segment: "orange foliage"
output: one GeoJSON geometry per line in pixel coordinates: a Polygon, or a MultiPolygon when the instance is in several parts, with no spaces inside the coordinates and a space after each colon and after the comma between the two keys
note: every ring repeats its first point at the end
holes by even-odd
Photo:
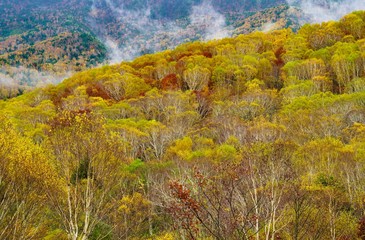
{"type": "Polygon", "coordinates": [[[109,95],[105,90],[100,84],[91,84],[91,85],[87,87],[86,92],[90,97],[100,97],[104,99],[111,99],[109,95]]]}
{"type": "Polygon", "coordinates": [[[161,89],[164,90],[176,90],[181,88],[181,82],[179,78],[178,78],[176,74],[170,74],[166,76],[161,80],[161,89]]]}

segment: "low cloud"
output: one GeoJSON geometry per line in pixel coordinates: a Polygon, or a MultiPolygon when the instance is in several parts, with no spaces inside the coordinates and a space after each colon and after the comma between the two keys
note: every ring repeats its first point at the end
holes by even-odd
{"type": "Polygon", "coordinates": [[[273,30],[277,29],[277,24],[270,21],[271,22],[268,22],[263,25],[262,24],[261,31],[264,32],[269,32],[273,30]]]}
{"type": "Polygon", "coordinates": [[[303,12],[303,17],[304,18],[300,19],[302,23],[307,22],[314,23],[318,23],[326,21],[334,20],[338,20],[343,16],[347,14],[356,10],[365,9],[365,1],[363,0],[302,0],[287,0],[287,2],[290,6],[298,8],[303,12]]]}
{"type": "Polygon", "coordinates": [[[229,36],[229,32],[226,24],[226,20],[224,16],[215,10],[211,2],[212,1],[205,0],[202,4],[193,6],[191,14],[189,18],[192,26],[196,27],[202,30],[203,34],[203,40],[221,39],[229,36]]]}
{"type": "Polygon", "coordinates": [[[129,57],[127,55],[127,54],[121,50],[118,46],[118,43],[110,38],[107,37],[104,43],[105,44],[108,51],[109,56],[108,56],[110,60],[109,60],[111,64],[114,64],[122,61],[129,57]]]}
{"type": "Polygon", "coordinates": [[[13,87],[39,87],[51,84],[56,84],[71,76],[72,74],[71,72],[62,74],[56,74],[48,72],[40,72],[36,70],[23,67],[0,67],[0,85],[4,86],[13,87]]]}
{"type": "Polygon", "coordinates": [[[135,29],[143,31],[144,29],[154,27],[153,23],[150,18],[150,10],[149,6],[146,6],[146,8],[138,10],[133,10],[127,9],[122,5],[117,5],[111,0],[105,0],[106,3],[111,10],[112,10],[118,21],[125,23],[127,23],[132,27],[135,29]]]}
{"type": "Polygon", "coordinates": [[[226,20],[224,16],[215,10],[210,0],[205,0],[201,3],[197,5],[193,5],[190,10],[190,14],[185,19],[169,20],[166,19],[162,20],[156,19],[151,16],[151,6],[147,5],[138,9],[128,9],[122,4],[118,4],[116,0],[94,0],[90,13],[90,23],[95,30],[99,33],[99,37],[104,43],[108,49],[109,63],[116,63],[127,60],[130,60],[145,53],[151,53],[173,48],[182,43],[193,40],[206,40],[219,39],[230,36],[230,32],[226,25],[226,20]],[[98,21],[99,14],[105,14],[105,6],[114,19],[112,23],[114,28],[110,31],[104,23],[98,21]]]}

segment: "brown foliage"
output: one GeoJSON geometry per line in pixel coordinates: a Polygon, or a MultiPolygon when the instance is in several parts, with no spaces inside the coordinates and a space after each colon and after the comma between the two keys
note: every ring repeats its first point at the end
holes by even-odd
{"type": "Polygon", "coordinates": [[[200,208],[197,202],[192,198],[190,190],[180,183],[176,181],[172,181],[169,185],[170,190],[172,195],[176,200],[169,206],[168,210],[172,216],[175,221],[175,228],[177,229],[181,228],[187,231],[189,234],[190,239],[195,239],[194,235],[198,232],[197,224],[198,226],[198,220],[194,217],[199,214],[200,208]]]}
{"type": "Polygon", "coordinates": [[[179,78],[178,78],[176,74],[170,74],[166,76],[161,80],[161,89],[164,90],[177,90],[181,88],[181,82],[179,78]]]}
{"type": "Polygon", "coordinates": [[[86,92],[90,97],[100,97],[104,99],[111,99],[109,95],[105,90],[103,86],[100,84],[92,84],[87,87],[86,92]]]}

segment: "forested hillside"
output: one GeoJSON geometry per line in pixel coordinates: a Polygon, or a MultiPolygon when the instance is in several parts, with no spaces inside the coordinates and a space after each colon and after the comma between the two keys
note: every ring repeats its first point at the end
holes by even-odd
{"type": "Polygon", "coordinates": [[[186,43],[174,49],[142,56],[131,61],[89,70],[74,75],[58,85],[39,88],[12,99],[0,101],[0,239],[272,239],[365,239],[365,11],[358,11],[343,17],[340,21],[304,26],[296,33],[289,29],[260,32],[212,41],[186,43]]]}
{"type": "Polygon", "coordinates": [[[263,29],[267,22],[273,23],[275,29],[290,27],[296,28],[300,25],[295,21],[289,21],[290,17],[284,4],[285,0],[265,1],[238,1],[216,0],[212,1],[202,0],[186,0],[182,1],[150,0],[127,1],[113,0],[73,0],[69,1],[55,0],[39,0],[35,1],[21,0],[1,0],[0,5],[0,83],[1,88],[7,87],[10,94],[1,97],[13,97],[30,88],[47,83],[56,83],[73,73],[81,71],[110,62],[115,63],[124,60],[129,60],[141,55],[173,48],[182,43],[198,40],[202,41],[230,36],[234,34],[245,33],[263,29]],[[25,70],[33,73],[26,76],[22,74],[25,70]]]}

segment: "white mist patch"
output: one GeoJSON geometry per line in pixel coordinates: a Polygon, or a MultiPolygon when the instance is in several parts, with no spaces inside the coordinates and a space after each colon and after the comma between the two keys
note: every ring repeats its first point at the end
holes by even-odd
{"type": "Polygon", "coordinates": [[[193,6],[192,11],[189,18],[193,26],[201,28],[204,32],[204,40],[221,39],[229,36],[229,32],[226,25],[226,20],[224,16],[215,10],[210,1],[204,0],[202,4],[193,6]]]}
{"type": "Polygon", "coordinates": [[[273,30],[277,29],[277,24],[270,21],[271,22],[268,22],[262,25],[261,30],[263,32],[269,32],[273,30]]]}
{"type": "Polygon", "coordinates": [[[110,61],[111,64],[114,64],[123,61],[124,59],[125,61],[127,56],[124,55],[122,50],[118,48],[118,43],[107,37],[104,43],[105,44],[107,48],[110,61]]]}
{"type": "Polygon", "coordinates": [[[98,32],[99,38],[106,45],[108,52],[109,63],[117,63],[123,61],[132,59],[146,53],[151,53],[173,48],[182,43],[194,40],[206,40],[219,39],[230,36],[230,30],[226,25],[226,20],[224,16],[215,10],[210,1],[206,0],[200,4],[191,7],[190,13],[186,18],[174,20],[162,19],[156,19],[151,16],[151,10],[152,6],[147,5],[137,9],[129,9],[124,6],[123,1],[111,0],[94,0],[89,14],[92,27],[98,32]],[[110,13],[117,23],[111,31],[108,26],[98,20],[99,15],[103,16],[110,13]]]}
{"type": "Polygon", "coordinates": [[[291,6],[299,8],[304,14],[304,19],[301,19],[302,22],[320,23],[321,22],[340,19],[343,16],[351,12],[358,10],[365,9],[365,0],[340,0],[336,1],[332,0],[287,0],[287,3],[291,6]]]}
{"type": "Polygon", "coordinates": [[[139,30],[145,30],[145,29],[153,26],[153,23],[150,18],[150,9],[147,7],[146,9],[142,9],[138,11],[132,10],[126,10],[123,5],[116,5],[110,0],[105,0],[108,6],[113,12],[117,17],[117,18],[120,22],[127,23],[131,26],[139,30]]]}
{"type": "MultiPolygon", "coordinates": [[[[133,10],[127,9],[122,5],[116,3],[112,0],[93,0],[93,4],[91,8],[90,16],[93,17],[93,21],[96,25],[98,14],[97,16],[98,10],[97,5],[104,2],[108,7],[113,15],[121,26],[124,28],[123,31],[128,34],[117,41],[114,37],[114,39],[105,31],[100,31],[103,33],[98,37],[102,39],[107,48],[109,60],[108,62],[112,64],[127,60],[131,60],[136,57],[140,56],[142,51],[153,49],[154,52],[163,50],[170,46],[163,47],[164,35],[171,39],[177,38],[182,29],[173,22],[166,22],[163,24],[159,21],[151,18],[151,13],[149,6],[145,6],[144,8],[137,10],[133,10]]],[[[179,38],[176,42],[180,43],[179,38]]]]}
{"type": "Polygon", "coordinates": [[[5,74],[0,72],[0,86],[15,87],[16,85],[16,81],[12,78],[9,76],[5,74]]]}
{"type": "Polygon", "coordinates": [[[0,85],[5,86],[13,87],[14,86],[40,87],[51,84],[57,84],[69,77],[74,73],[69,72],[62,74],[57,74],[49,72],[41,72],[34,69],[24,68],[26,67],[0,67],[0,85]]]}

